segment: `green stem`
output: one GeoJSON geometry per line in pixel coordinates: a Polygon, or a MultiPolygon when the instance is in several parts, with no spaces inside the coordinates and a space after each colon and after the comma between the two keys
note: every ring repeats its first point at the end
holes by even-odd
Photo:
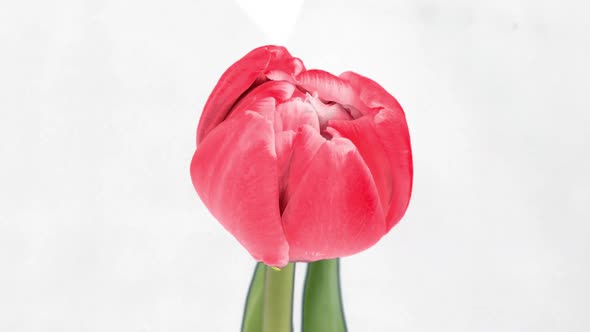
{"type": "Polygon", "coordinates": [[[331,259],[309,263],[307,271],[304,289],[302,321],[302,330],[305,332],[343,332],[347,331],[343,309],[340,289],[339,270],[339,259],[331,259]]]}
{"type": "Polygon", "coordinates": [[[263,302],[264,300],[264,285],[266,269],[266,264],[258,262],[256,265],[250,286],[246,301],[241,330],[243,332],[258,332],[262,331],[263,302]]]}
{"type": "Polygon", "coordinates": [[[264,302],[262,332],[292,332],[292,309],[293,295],[294,273],[295,269],[293,263],[290,263],[281,270],[278,271],[271,267],[266,266],[264,289],[264,302]]]}

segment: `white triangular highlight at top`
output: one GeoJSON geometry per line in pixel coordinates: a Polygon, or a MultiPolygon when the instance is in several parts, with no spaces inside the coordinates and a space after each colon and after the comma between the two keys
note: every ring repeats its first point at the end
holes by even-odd
{"type": "Polygon", "coordinates": [[[294,28],[298,16],[303,5],[304,0],[235,0],[240,7],[255,24],[259,27],[269,40],[268,42],[272,44],[285,44],[294,28]]]}

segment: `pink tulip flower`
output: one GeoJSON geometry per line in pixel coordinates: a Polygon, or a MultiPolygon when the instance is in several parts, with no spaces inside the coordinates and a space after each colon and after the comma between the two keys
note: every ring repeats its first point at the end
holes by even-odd
{"type": "Polygon", "coordinates": [[[198,124],[196,149],[190,169],[193,184],[199,196],[213,215],[249,252],[255,259],[271,266],[283,267],[289,262],[302,261],[308,262],[351,255],[371,247],[401,219],[407,208],[411,194],[413,173],[411,146],[405,115],[399,103],[376,82],[350,71],[337,76],[321,70],[307,70],[301,60],[291,55],[283,46],[265,46],[253,50],[231,66],[222,76],[207,101],[198,124]]]}

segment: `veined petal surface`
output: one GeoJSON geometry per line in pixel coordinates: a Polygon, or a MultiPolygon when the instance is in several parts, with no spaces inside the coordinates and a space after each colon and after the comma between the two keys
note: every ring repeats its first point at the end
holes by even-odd
{"type": "Polygon", "coordinates": [[[363,250],[375,244],[384,234],[385,225],[383,212],[371,173],[356,148],[348,139],[336,138],[323,142],[310,163],[289,200],[282,217],[285,234],[290,246],[289,258],[293,261],[312,261],[347,256],[363,250]]]}
{"type": "Polygon", "coordinates": [[[283,232],[278,202],[279,192],[275,138],[272,123],[256,112],[247,112],[242,115],[224,122],[207,135],[196,151],[191,164],[191,174],[194,186],[202,200],[214,216],[229,232],[233,234],[255,259],[272,266],[285,266],[288,262],[288,245],[283,232]]]}

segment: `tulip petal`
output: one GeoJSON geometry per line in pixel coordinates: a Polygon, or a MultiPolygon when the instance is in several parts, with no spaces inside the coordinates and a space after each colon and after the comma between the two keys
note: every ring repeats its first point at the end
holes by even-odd
{"type": "Polygon", "coordinates": [[[276,132],[275,136],[275,140],[277,160],[277,167],[280,175],[288,168],[291,155],[294,138],[296,137],[296,132],[290,130],[288,131],[276,132]]]}
{"type": "Polygon", "coordinates": [[[312,161],[321,146],[325,143],[326,139],[320,135],[317,129],[306,125],[298,130],[292,144],[292,149],[288,171],[285,175],[286,179],[286,188],[281,201],[282,211],[289,201],[294,192],[299,188],[299,184],[312,161]]]}
{"type": "Polygon", "coordinates": [[[338,103],[334,103],[330,105],[325,104],[317,98],[308,95],[307,100],[316,112],[318,117],[320,126],[322,130],[326,128],[330,120],[353,120],[352,116],[338,103]]]}
{"type": "Polygon", "coordinates": [[[205,104],[197,130],[197,144],[202,141],[207,134],[220,123],[223,121],[234,104],[242,94],[258,81],[262,83],[265,79],[264,74],[267,70],[281,70],[290,74],[295,75],[302,70],[302,65],[301,60],[292,57],[284,47],[274,46],[264,46],[253,50],[228,68],[220,78],[205,104]]]}
{"type": "Polygon", "coordinates": [[[245,112],[244,114],[233,119],[225,121],[209,133],[196,150],[191,165],[191,173],[193,184],[202,200],[213,215],[249,252],[257,260],[273,266],[285,266],[288,262],[288,247],[281,223],[278,201],[279,195],[276,152],[275,147],[275,137],[271,122],[255,112],[245,112]]]}
{"type": "Polygon", "coordinates": [[[318,94],[322,99],[337,102],[343,104],[352,104],[355,98],[355,91],[349,83],[342,79],[328,72],[322,70],[312,69],[303,72],[297,76],[297,82],[301,87],[310,92],[318,94]]]}
{"type": "Polygon", "coordinates": [[[294,77],[290,74],[280,70],[271,70],[273,71],[268,71],[265,75],[269,80],[276,81],[285,81],[294,84],[295,82],[294,77]]]}
{"type": "Polygon", "coordinates": [[[379,195],[381,204],[384,210],[384,215],[388,212],[390,203],[393,184],[393,175],[388,156],[376,132],[372,117],[366,116],[353,121],[333,120],[329,122],[329,126],[337,131],[341,137],[349,139],[356,147],[370,170],[376,185],[379,195]]]}
{"type": "Polygon", "coordinates": [[[268,45],[266,48],[270,55],[271,59],[269,66],[265,73],[270,73],[274,71],[281,71],[288,74],[289,76],[293,77],[299,74],[306,69],[301,59],[294,57],[282,46],[268,45]]]}
{"type": "Polygon", "coordinates": [[[289,256],[291,261],[313,261],[351,255],[366,249],[376,243],[384,234],[384,217],[375,184],[368,168],[355,147],[347,138],[335,138],[326,142],[321,145],[299,183],[298,187],[290,199],[283,214],[283,225],[290,248],[289,256]]]}
{"type": "Polygon", "coordinates": [[[404,112],[397,100],[375,81],[350,71],[340,74],[341,78],[348,81],[357,92],[362,102],[371,108],[382,108],[379,112],[373,115],[374,129],[381,142],[390,162],[393,185],[389,207],[386,218],[387,222],[387,230],[391,229],[403,216],[408,206],[412,190],[413,176],[413,167],[410,137],[404,112]]]}
{"type": "Polygon", "coordinates": [[[227,116],[228,120],[247,111],[254,111],[260,113],[268,119],[274,122],[274,114],[268,114],[268,104],[272,101],[272,112],[274,113],[276,104],[283,101],[291,98],[296,88],[293,84],[282,81],[270,81],[259,85],[238,101],[227,116]]]}
{"type": "Polygon", "coordinates": [[[238,107],[230,113],[225,121],[238,117],[242,116],[247,112],[254,112],[259,114],[269,121],[273,122],[275,121],[276,105],[276,100],[270,96],[265,98],[252,98],[248,103],[244,103],[238,107]]]}
{"type": "Polygon", "coordinates": [[[410,200],[413,182],[413,166],[411,146],[409,132],[403,111],[396,112],[386,107],[374,116],[375,131],[381,142],[390,161],[392,178],[393,183],[389,210],[386,217],[387,222],[386,226],[388,232],[402,218],[406,211],[410,200]]]}
{"type": "Polygon", "coordinates": [[[375,108],[379,107],[388,108],[393,111],[397,112],[399,111],[403,112],[402,108],[396,99],[377,83],[375,81],[351,71],[343,72],[339,77],[342,79],[347,81],[357,92],[362,102],[370,108],[375,108]]]}
{"type": "Polygon", "coordinates": [[[313,126],[318,132],[320,128],[318,116],[311,105],[298,98],[296,98],[278,105],[276,109],[277,113],[276,128],[282,131],[291,130],[296,130],[305,125],[313,126]]]}
{"type": "Polygon", "coordinates": [[[291,131],[275,132],[275,141],[277,160],[277,165],[279,180],[279,205],[281,213],[286,205],[285,196],[285,192],[287,185],[288,173],[292,151],[293,142],[297,132],[291,131]]]}
{"type": "Polygon", "coordinates": [[[298,58],[292,57],[294,58],[282,58],[278,61],[265,72],[265,76],[270,80],[275,81],[286,81],[291,83],[295,83],[295,76],[305,70],[305,67],[302,61],[298,58]]]}
{"type": "Polygon", "coordinates": [[[323,100],[336,102],[346,107],[352,106],[351,111],[351,115],[355,118],[359,117],[369,111],[365,105],[360,100],[355,90],[350,83],[326,71],[313,69],[303,72],[297,76],[297,84],[314,95],[318,95],[323,100]]]}

